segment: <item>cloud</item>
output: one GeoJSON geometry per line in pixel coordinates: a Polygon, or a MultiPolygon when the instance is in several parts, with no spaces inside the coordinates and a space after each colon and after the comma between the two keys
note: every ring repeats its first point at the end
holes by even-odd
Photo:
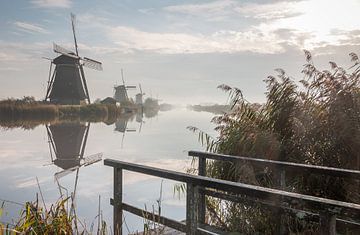
{"type": "Polygon", "coordinates": [[[185,14],[197,15],[204,14],[202,13],[206,12],[209,14],[215,14],[222,13],[229,7],[233,6],[237,2],[230,0],[224,0],[222,1],[215,1],[206,3],[198,4],[192,4],[176,5],[164,7],[163,9],[170,12],[173,12],[185,14]]]}
{"type": "Polygon", "coordinates": [[[295,37],[300,37],[306,34],[311,36],[306,38],[301,46],[304,48],[311,49],[328,45],[332,45],[336,46],[341,45],[346,45],[346,41],[349,36],[346,32],[350,32],[360,28],[360,23],[357,11],[360,7],[360,2],[356,0],[347,0],[346,3],[334,1],[330,3],[329,1],[323,0],[319,0],[315,1],[281,2],[260,6],[262,5],[253,5],[253,16],[265,19],[256,27],[262,31],[273,31],[281,29],[293,30],[295,37]],[[286,9],[282,15],[275,9],[281,9],[282,7],[286,9]],[[272,20],[268,20],[269,16],[274,18],[272,20]],[[292,17],[285,17],[286,14],[292,17]],[[341,34],[337,33],[341,30],[341,34]]]}
{"type": "Polygon", "coordinates": [[[171,13],[175,13],[189,15],[193,16],[206,18],[207,21],[220,21],[222,20],[232,12],[233,12],[233,8],[238,4],[235,1],[231,0],[223,0],[221,1],[215,1],[206,3],[196,4],[191,4],[175,5],[164,7],[163,10],[164,10],[171,13]]]}
{"type": "Polygon", "coordinates": [[[299,9],[299,5],[303,4],[303,1],[297,2],[290,2],[282,1],[284,2],[279,2],[267,4],[260,4],[250,3],[240,6],[236,7],[235,10],[243,16],[251,18],[269,20],[285,18],[291,17],[303,14],[304,12],[299,9]]]}
{"type": "Polygon", "coordinates": [[[138,13],[139,12],[143,14],[147,14],[148,15],[154,13],[154,10],[156,9],[152,8],[141,8],[143,9],[138,9],[138,13]]]}
{"type": "MultiPolygon", "coordinates": [[[[360,7],[360,2],[357,0],[335,1],[320,0],[314,1],[309,0],[291,1],[280,1],[266,4],[262,3],[242,3],[238,1],[227,0],[223,1],[215,1],[197,4],[188,4],[169,6],[164,8],[165,11],[173,13],[179,13],[192,16],[197,16],[205,21],[231,19],[227,25],[228,29],[217,29],[217,31],[227,32],[219,39],[224,48],[232,49],[236,52],[242,51],[238,47],[238,45],[246,50],[250,49],[253,51],[263,53],[265,47],[269,47],[269,53],[279,52],[282,44],[286,44],[301,49],[303,48],[312,49],[328,45],[332,45],[336,46],[349,44],[350,42],[348,33],[360,28],[360,23],[357,11],[360,7]],[[247,26],[242,25],[241,32],[236,25],[232,24],[235,20],[242,22],[247,22],[247,26]],[[253,45],[256,43],[263,43],[263,45],[253,45]],[[275,44],[271,39],[278,40],[275,44]],[[246,20],[245,18],[253,19],[253,21],[246,20]],[[252,38],[257,35],[259,35],[259,38],[252,38]],[[291,33],[283,33],[287,31],[291,33]],[[335,33],[341,31],[341,33],[335,33]]],[[[352,41],[359,41],[353,38],[352,41]]]]}
{"type": "Polygon", "coordinates": [[[125,51],[129,52],[139,50],[150,51],[163,54],[175,54],[210,53],[232,53],[248,51],[269,54],[278,53],[282,51],[282,48],[279,44],[279,39],[275,33],[263,33],[257,30],[251,30],[242,32],[238,31],[222,30],[209,35],[196,34],[174,33],[158,33],[141,31],[134,28],[122,26],[108,27],[108,35],[111,40],[125,51]]]}
{"type": "Polygon", "coordinates": [[[70,8],[72,3],[71,4],[71,0],[32,0],[31,3],[35,6],[41,8],[70,8]]]}
{"type": "Polygon", "coordinates": [[[17,29],[30,33],[40,33],[45,34],[49,33],[49,32],[40,26],[26,22],[15,21],[14,24],[17,28],[17,29]]]}

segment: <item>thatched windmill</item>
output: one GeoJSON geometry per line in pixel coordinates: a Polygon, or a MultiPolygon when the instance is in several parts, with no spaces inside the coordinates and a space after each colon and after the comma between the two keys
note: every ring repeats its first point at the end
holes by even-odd
{"type": "Polygon", "coordinates": [[[72,29],[73,33],[75,48],[75,52],[66,49],[54,43],[53,48],[54,52],[61,54],[51,61],[49,75],[47,90],[45,100],[53,103],[64,104],[79,104],[86,101],[90,104],[90,98],[86,82],[83,66],[97,70],[102,70],[102,63],[98,61],[84,57],[79,56],[76,36],[75,31],[75,15],[71,14],[72,29]],[[55,65],[54,71],[52,71],[52,66],[55,65]]]}

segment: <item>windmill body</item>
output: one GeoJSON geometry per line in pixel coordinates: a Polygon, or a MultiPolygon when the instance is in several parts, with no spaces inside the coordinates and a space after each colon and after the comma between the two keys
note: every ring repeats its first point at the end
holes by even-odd
{"type": "Polygon", "coordinates": [[[54,75],[54,79],[51,90],[48,97],[52,103],[65,104],[78,105],[88,99],[82,80],[82,68],[79,64],[79,60],[75,58],[69,57],[65,55],[60,55],[52,61],[55,66],[54,75]]]}
{"type": "Polygon", "coordinates": [[[120,86],[115,86],[114,88],[115,92],[114,97],[115,100],[120,103],[127,102],[128,100],[128,98],[127,89],[125,85],[118,85],[120,86]]]}
{"type": "Polygon", "coordinates": [[[135,99],[135,103],[138,105],[142,105],[143,103],[143,94],[139,93],[137,95],[136,93],[135,99]]]}
{"type": "Polygon", "coordinates": [[[144,97],[145,93],[143,93],[141,86],[141,84],[139,84],[140,93],[136,94],[135,97],[135,104],[138,105],[142,106],[143,104],[143,95],[144,97]]]}
{"type": "Polygon", "coordinates": [[[114,98],[117,102],[122,103],[124,103],[129,102],[129,98],[127,90],[130,89],[134,89],[137,87],[135,86],[126,86],[123,74],[123,70],[121,68],[121,76],[123,84],[122,85],[118,85],[114,86],[115,93],[114,94],[114,98]]]}
{"type": "Polygon", "coordinates": [[[53,50],[60,55],[51,61],[50,68],[48,85],[45,100],[53,103],[67,105],[78,105],[86,102],[90,103],[90,98],[87,86],[83,66],[97,70],[102,70],[102,63],[98,61],[84,57],[79,57],[77,42],[75,32],[75,15],[71,14],[72,26],[76,53],[66,49],[54,43],[53,46],[53,50]],[[56,65],[54,71],[52,71],[52,65],[56,65]]]}

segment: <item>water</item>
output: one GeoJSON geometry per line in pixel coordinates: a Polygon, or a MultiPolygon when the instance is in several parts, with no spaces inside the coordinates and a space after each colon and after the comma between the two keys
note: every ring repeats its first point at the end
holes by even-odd
{"type": "MultiPolygon", "coordinates": [[[[39,190],[36,178],[38,179],[45,203],[49,205],[56,202],[60,196],[59,188],[55,178],[55,174],[64,171],[69,174],[59,178],[58,182],[63,188],[62,193],[70,195],[74,190],[76,182],[77,170],[68,171],[72,167],[80,164],[73,159],[69,160],[67,156],[80,151],[81,140],[88,129],[88,136],[84,151],[85,159],[96,153],[103,153],[103,159],[109,158],[184,172],[191,166],[191,159],[187,155],[187,150],[199,150],[203,149],[197,141],[197,136],[185,128],[189,126],[195,126],[210,134],[216,135],[210,122],[213,115],[209,113],[191,111],[180,108],[165,112],[159,112],[158,116],[151,118],[144,117],[141,124],[139,117],[131,119],[127,123],[119,121],[116,125],[107,125],[103,123],[92,123],[87,127],[87,123],[52,125],[48,127],[48,131],[45,125],[36,127],[32,130],[13,129],[1,131],[0,142],[0,203],[4,200],[13,201],[5,203],[5,209],[7,213],[0,218],[1,222],[10,223],[18,217],[21,206],[12,202],[22,204],[27,201],[34,201],[39,190]],[[48,134],[49,131],[53,139],[54,147],[49,147],[48,134]],[[50,149],[57,149],[57,158],[54,153],[50,154],[50,149]]],[[[105,166],[102,161],[79,168],[76,193],[76,207],[78,216],[84,221],[89,229],[98,211],[98,196],[101,195],[101,208],[104,218],[108,223],[112,225],[112,207],[108,201],[112,197],[113,179],[113,168],[105,166]]],[[[124,201],[139,208],[151,210],[152,206],[158,207],[156,201],[160,196],[160,189],[162,184],[162,215],[182,221],[185,217],[184,197],[174,194],[175,182],[133,173],[125,172],[124,177],[124,201]]],[[[142,230],[143,222],[141,218],[125,213],[126,224],[130,231],[142,230]]],[[[128,231],[127,227],[124,232],[128,231]]]]}

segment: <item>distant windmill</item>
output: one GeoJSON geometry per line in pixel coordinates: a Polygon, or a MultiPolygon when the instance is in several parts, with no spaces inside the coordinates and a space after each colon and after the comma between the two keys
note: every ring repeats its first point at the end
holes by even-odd
{"type": "Polygon", "coordinates": [[[143,105],[143,95],[144,97],[145,93],[143,93],[141,86],[141,84],[139,84],[140,93],[136,94],[135,99],[135,103],[138,105],[143,105]]]}
{"type": "Polygon", "coordinates": [[[114,93],[114,98],[116,101],[121,103],[129,101],[129,99],[127,91],[129,89],[134,89],[137,87],[135,86],[126,86],[123,74],[123,69],[121,69],[121,76],[123,84],[123,85],[114,86],[115,94],[114,93]]]}
{"type": "Polygon", "coordinates": [[[49,73],[48,83],[45,100],[55,103],[64,104],[79,104],[83,101],[87,100],[90,104],[90,98],[86,82],[83,66],[97,70],[102,70],[102,63],[98,61],[84,57],[79,56],[76,36],[75,31],[75,15],[71,14],[72,29],[73,33],[75,48],[75,52],[66,49],[54,43],[53,44],[53,48],[54,52],[62,54],[51,61],[49,73]],[[52,72],[52,65],[55,64],[55,68],[52,72]]]}

